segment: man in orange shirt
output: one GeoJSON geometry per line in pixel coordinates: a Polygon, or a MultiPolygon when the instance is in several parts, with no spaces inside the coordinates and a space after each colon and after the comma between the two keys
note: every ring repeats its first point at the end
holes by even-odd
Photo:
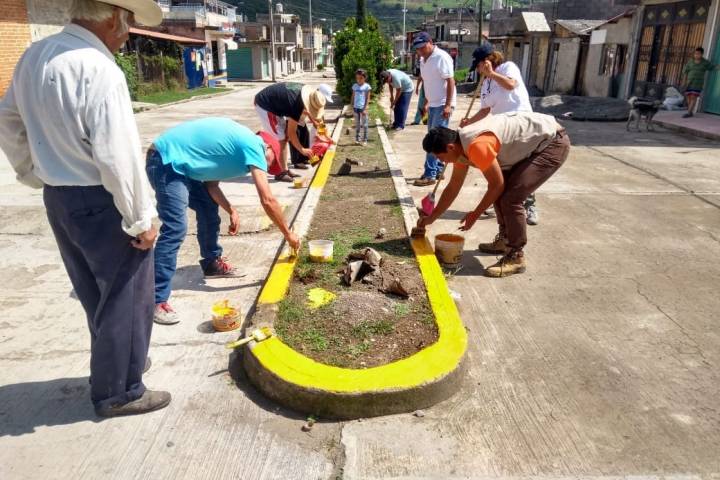
{"type": "Polygon", "coordinates": [[[484,253],[505,255],[500,261],[486,269],[486,276],[501,277],[524,272],[526,265],[523,249],[527,242],[525,199],[534,192],[560,168],[567,158],[570,150],[570,141],[564,129],[552,116],[529,112],[517,112],[512,114],[491,115],[480,121],[457,131],[441,127],[431,130],[423,140],[423,147],[426,152],[435,154],[443,163],[453,165],[452,176],[431,216],[419,219],[418,228],[425,228],[439,218],[452,204],[460,192],[470,167],[479,168],[488,182],[488,189],[476,209],[466,215],[461,222],[463,231],[471,229],[482,213],[494,204],[500,231],[493,242],[479,245],[479,250],[484,253]]]}

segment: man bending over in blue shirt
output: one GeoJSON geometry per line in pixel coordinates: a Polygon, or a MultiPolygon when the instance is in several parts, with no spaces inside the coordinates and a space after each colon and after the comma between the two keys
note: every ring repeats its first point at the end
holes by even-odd
{"type": "Polygon", "coordinates": [[[171,281],[176,269],[177,255],[187,231],[186,209],[191,207],[197,214],[197,237],[202,258],[200,264],[206,278],[233,277],[236,271],[222,256],[223,251],[219,243],[220,220],[219,206],[230,215],[229,234],[237,234],[239,226],[239,216],[219,187],[219,182],[251,174],[265,212],[280,230],[291,247],[298,250],[300,240],[289,228],[283,216],[281,206],[272,193],[267,180],[267,173],[276,174],[280,169],[280,144],[272,135],[261,131],[256,134],[244,126],[225,118],[205,118],[183,123],[167,131],[154,141],[147,155],[147,174],[156,193],[157,208],[162,225],[155,251],[155,306],[154,321],[160,324],[174,324],[179,322],[178,316],[168,303],[171,291],[171,281]]]}

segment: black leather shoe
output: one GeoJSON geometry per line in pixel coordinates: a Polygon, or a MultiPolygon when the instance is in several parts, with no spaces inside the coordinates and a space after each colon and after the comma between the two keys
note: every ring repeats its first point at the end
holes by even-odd
{"type": "Polygon", "coordinates": [[[118,404],[100,408],[96,408],[96,414],[101,417],[111,417],[133,415],[141,414],[159,410],[166,407],[171,402],[171,396],[169,392],[146,390],[142,397],[136,400],[123,404],[118,404]]]}

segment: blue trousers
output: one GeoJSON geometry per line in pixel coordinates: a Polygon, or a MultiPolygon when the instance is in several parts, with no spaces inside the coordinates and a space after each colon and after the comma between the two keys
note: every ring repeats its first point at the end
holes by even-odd
{"type": "MultiPolygon", "coordinates": [[[[442,163],[435,155],[428,153],[426,156],[424,173],[423,174],[423,178],[436,179],[439,175],[443,168],[442,163]]],[[[448,127],[449,123],[449,118],[447,119],[442,116],[444,106],[438,107],[429,107],[428,112],[428,131],[435,127],[441,126],[444,127],[448,127]]]]}
{"type": "Polygon", "coordinates": [[[160,154],[153,149],[148,152],[146,169],[150,182],[156,193],[157,208],[162,225],[155,249],[155,304],[167,302],[171,293],[171,284],[176,268],[178,252],[187,232],[187,207],[196,212],[197,228],[197,238],[202,259],[199,264],[204,269],[217,258],[221,256],[223,251],[219,244],[220,223],[219,208],[210,196],[202,182],[191,179],[176,172],[170,164],[164,165],[160,154]]]}
{"type": "Polygon", "coordinates": [[[420,87],[418,103],[414,120],[414,124],[421,124],[423,115],[423,110],[425,99],[424,86],[420,87]]]}
{"type": "Polygon", "coordinates": [[[363,113],[365,109],[354,108],[354,117],[355,127],[356,141],[368,141],[368,115],[363,113]],[[361,132],[364,134],[361,136],[361,132]]]}
{"type": "Polygon", "coordinates": [[[49,221],[70,280],[86,314],[91,342],[90,380],[91,384],[91,399],[97,409],[116,404],[124,404],[141,397],[145,391],[142,376],[147,356],[153,323],[153,250],[141,251],[131,246],[131,238],[121,228],[122,217],[114,205],[112,195],[101,186],[80,187],[76,186],[57,187],[45,186],[43,195],[49,221]]]}
{"type": "Polygon", "coordinates": [[[394,110],[394,122],[392,126],[395,128],[405,128],[406,120],[413,92],[403,92],[400,96],[395,105],[394,110]]]}

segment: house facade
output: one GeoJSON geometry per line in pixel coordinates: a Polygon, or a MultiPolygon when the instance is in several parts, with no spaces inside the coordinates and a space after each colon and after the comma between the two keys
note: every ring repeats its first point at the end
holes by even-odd
{"type": "MultiPolygon", "coordinates": [[[[277,77],[303,72],[302,65],[303,33],[299,15],[286,13],[284,14],[282,4],[276,4],[273,16],[273,22],[275,30],[275,69],[277,77]]],[[[267,13],[258,13],[256,16],[256,22],[270,26],[270,15],[267,13]]]]}
{"type": "Polygon", "coordinates": [[[503,8],[491,10],[489,40],[512,61],[520,67],[527,85],[533,94],[552,93],[582,94],[591,35],[593,29],[613,18],[623,14],[632,6],[637,4],[638,0],[595,0],[591,2],[576,0],[559,0],[550,2],[536,2],[525,8],[503,8]]]}
{"type": "MultiPolygon", "coordinates": [[[[703,47],[707,58],[716,63],[720,63],[720,52],[718,48],[720,11],[720,0],[673,1],[647,0],[640,3],[635,18],[635,34],[630,56],[632,68],[631,76],[625,94],[657,98],[662,98],[666,88],[670,86],[683,87],[682,69],[697,47],[703,47]]],[[[709,74],[701,103],[701,109],[709,113],[720,114],[720,76],[717,71],[709,74]]]]}

